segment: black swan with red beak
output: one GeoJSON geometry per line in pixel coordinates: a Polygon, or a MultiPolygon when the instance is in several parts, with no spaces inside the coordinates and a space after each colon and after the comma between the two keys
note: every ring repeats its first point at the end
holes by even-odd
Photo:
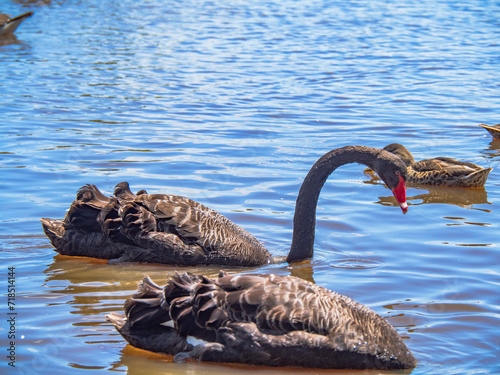
{"type": "Polygon", "coordinates": [[[115,262],[143,262],[190,266],[200,265],[254,266],[285,261],[292,262],[313,257],[314,236],[316,219],[316,208],[320,192],[329,175],[340,166],[350,163],[361,163],[375,171],[391,190],[405,214],[408,208],[405,195],[406,167],[400,158],[384,150],[362,146],[345,146],[326,153],[315,163],[305,178],[298,194],[293,222],[293,234],[291,248],[287,257],[272,257],[268,251],[254,236],[219,213],[185,197],[166,194],[147,194],[143,189],[134,195],[125,181],[117,185],[114,198],[105,196],[93,185],[86,185],[80,189],[64,220],[41,218],[44,231],[57,251],[64,255],[82,256],[109,259],[115,262]]]}

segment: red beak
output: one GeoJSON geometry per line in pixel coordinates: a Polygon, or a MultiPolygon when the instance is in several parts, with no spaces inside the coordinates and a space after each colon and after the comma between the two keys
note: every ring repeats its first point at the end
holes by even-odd
{"type": "Polygon", "coordinates": [[[396,188],[392,189],[393,194],[395,198],[398,202],[404,214],[408,211],[408,206],[406,202],[406,189],[405,182],[401,176],[399,176],[399,182],[396,188]]]}

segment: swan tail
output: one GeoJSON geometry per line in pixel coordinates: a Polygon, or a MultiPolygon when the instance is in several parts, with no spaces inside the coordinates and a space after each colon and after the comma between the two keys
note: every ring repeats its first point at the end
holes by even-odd
{"type": "Polygon", "coordinates": [[[164,305],[163,290],[147,276],[140,282],[137,292],[125,302],[125,314],[111,313],[106,315],[106,319],[111,322],[123,338],[132,345],[141,349],[164,353],[172,355],[188,350],[189,346],[184,337],[180,336],[172,326],[172,322],[169,314],[168,305],[164,305]]]}
{"type": "Polygon", "coordinates": [[[103,234],[99,231],[89,231],[79,228],[67,227],[63,221],[54,219],[42,218],[41,221],[44,232],[57,252],[63,255],[80,256],[90,257],[102,259],[112,259],[120,257],[124,251],[125,245],[121,246],[111,241],[103,234]]]}
{"type": "Polygon", "coordinates": [[[106,315],[106,319],[113,324],[113,325],[119,332],[123,330],[124,327],[127,322],[125,315],[123,314],[115,313],[113,312],[106,315]]]}
{"type": "Polygon", "coordinates": [[[53,219],[47,218],[42,218],[40,219],[45,234],[49,239],[53,246],[57,249],[62,246],[63,238],[65,233],[64,224],[62,220],[53,219]]]}

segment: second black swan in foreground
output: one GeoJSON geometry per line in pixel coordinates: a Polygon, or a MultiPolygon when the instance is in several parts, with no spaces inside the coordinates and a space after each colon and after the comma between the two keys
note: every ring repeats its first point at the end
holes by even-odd
{"type": "Polygon", "coordinates": [[[298,366],[316,368],[385,369],[415,368],[416,360],[394,328],[384,319],[373,311],[349,298],[293,276],[264,275],[254,274],[229,276],[222,272],[217,279],[185,273],[172,276],[163,289],[147,277],[139,284],[138,291],[125,302],[125,314],[111,313],[106,316],[128,343],[141,349],[173,355],[176,360],[191,358],[203,361],[230,362],[271,366],[298,366]]]}
{"type": "MultiPolygon", "coordinates": [[[[41,218],[44,231],[57,251],[65,255],[81,256],[110,259],[116,262],[144,262],[191,266],[208,264],[234,266],[256,266],[285,259],[272,257],[265,247],[252,235],[219,213],[185,197],[165,194],[147,194],[144,190],[132,195],[127,182],[116,185],[115,197],[106,197],[93,185],[86,185],[80,189],[64,220],[41,218]]],[[[293,237],[290,251],[286,261],[291,262],[311,258],[313,254],[316,208],[320,192],[329,175],[338,167],[350,163],[358,163],[366,165],[377,173],[393,193],[404,213],[409,209],[406,202],[405,184],[407,173],[405,164],[400,158],[384,150],[362,146],[345,146],[326,153],[314,164],[304,180],[297,198],[293,223],[293,237]]]]}

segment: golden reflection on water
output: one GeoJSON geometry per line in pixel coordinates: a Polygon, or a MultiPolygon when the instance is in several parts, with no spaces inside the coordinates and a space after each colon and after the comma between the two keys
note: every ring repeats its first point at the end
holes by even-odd
{"type": "MultiPolygon", "coordinates": [[[[407,183],[407,200],[409,205],[434,204],[448,204],[463,207],[470,207],[479,204],[491,204],[488,200],[487,192],[484,187],[470,188],[446,187],[442,186],[422,185],[411,183],[407,183]],[[414,195],[414,190],[421,191],[427,192],[414,195]]],[[[372,179],[363,182],[369,184],[377,185],[382,183],[379,177],[372,172],[365,170],[365,175],[372,179]]],[[[388,206],[397,206],[392,194],[391,196],[379,197],[378,203],[388,206]]]]}
{"type": "MultiPolygon", "coordinates": [[[[229,375],[240,374],[245,375],[255,374],[257,370],[259,375],[283,374],[290,375],[323,374],[350,375],[362,373],[348,370],[324,370],[320,369],[314,370],[285,367],[278,368],[272,367],[256,366],[252,366],[237,364],[222,364],[205,362],[203,366],[199,363],[195,361],[189,361],[185,363],[178,363],[174,362],[172,356],[153,353],[141,350],[128,345],[120,351],[121,356],[119,360],[112,364],[112,369],[119,370],[126,369],[129,374],[139,375],[162,374],[212,374],[229,375]]],[[[362,375],[377,375],[382,373],[380,371],[372,370],[363,370],[362,375]]],[[[398,372],[400,374],[409,374],[412,370],[408,371],[398,372]]]]}
{"type": "Polygon", "coordinates": [[[487,160],[488,159],[492,159],[500,157],[500,139],[492,139],[487,148],[481,152],[487,160]]]}
{"type": "Polygon", "coordinates": [[[0,45],[1,47],[6,46],[18,44],[22,44],[21,43],[16,36],[17,35],[11,34],[7,34],[9,35],[4,35],[0,36],[0,45]]]}

